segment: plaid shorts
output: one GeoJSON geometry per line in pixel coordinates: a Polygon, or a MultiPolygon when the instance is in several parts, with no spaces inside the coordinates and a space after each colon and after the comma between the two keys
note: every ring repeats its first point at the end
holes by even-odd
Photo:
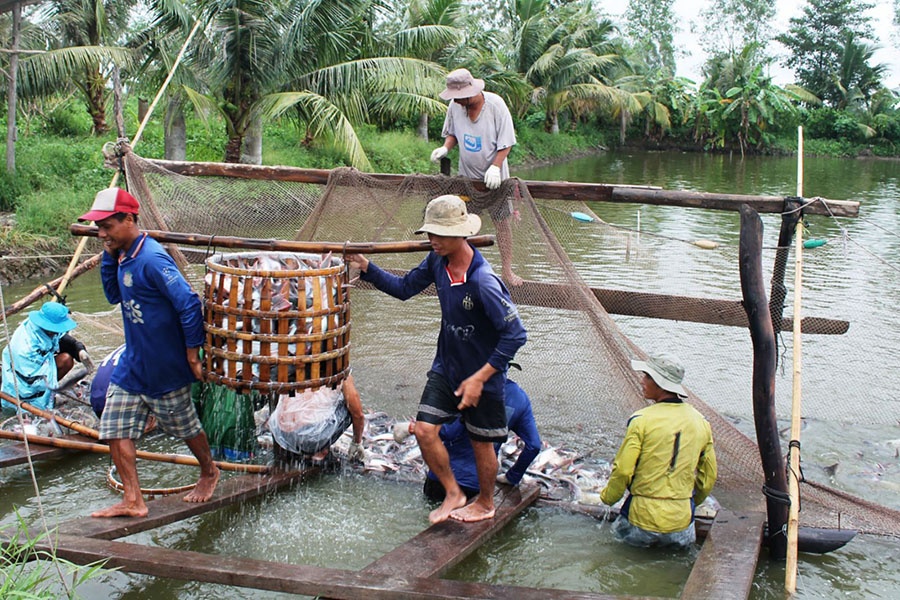
{"type": "Polygon", "coordinates": [[[154,414],[160,427],[167,433],[177,438],[185,440],[193,438],[204,431],[191,400],[191,384],[157,398],[146,395],[130,393],[115,384],[110,383],[104,410],[102,414],[99,432],[101,440],[118,439],[138,439],[142,436],[150,411],[154,414]]]}

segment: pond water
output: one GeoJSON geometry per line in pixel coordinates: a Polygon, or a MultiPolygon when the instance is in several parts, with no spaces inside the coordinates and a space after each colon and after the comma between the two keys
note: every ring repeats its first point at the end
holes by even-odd
{"type": "MultiPolygon", "coordinates": [[[[900,169],[895,162],[806,158],[804,195],[862,201],[861,219],[809,218],[808,235],[829,240],[824,247],[805,252],[803,314],[851,321],[849,332],[842,336],[804,336],[804,405],[803,456],[807,476],[892,508],[900,508],[900,414],[894,394],[900,326],[893,314],[900,297],[900,271],[896,258],[900,245],[900,169]]],[[[426,527],[429,507],[416,484],[347,473],[317,477],[277,494],[125,539],[143,544],[293,563],[359,569],[426,527]]],[[[594,286],[739,300],[736,259],[738,220],[737,213],[598,203],[589,206],[607,224],[581,223],[583,236],[567,250],[586,279],[594,286]],[[687,242],[707,238],[721,244],[716,251],[702,250],[687,242]]],[[[479,551],[452,570],[448,577],[469,581],[677,598],[697,553],[639,552],[614,542],[607,523],[550,508],[531,508],[479,551]]],[[[767,195],[792,195],[797,188],[795,159],[636,152],[604,154],[513,174],[528,179],[657,185],[665,188],[767,195]]],[[[675,349],[687,366],[689,386],[749,434],[753,430],[749,391],[749,335],[743,329],[615,316],[616,323],[641,347],[675,349]]],[[[859,535],[849,546],[826,556],[800,555],[798,598],[893,598],[900,587],[900,575],[894,565],[900,541],[859,535]]],[[[50,523],[84,515],[114,501],[104,479],[109,460],[103,456],[84,456],[35,465],[44,511],[50,523]]],[[[282,598],[276,593],[108,572],[79,589],[85,597],[150,598],[282,598]]],[[[0,471],[4,502],[0,508],[0,524],[15,522],[14,507],[29,523],[37,519],[38,503],[28,473],[19,467],[0,471]]],[[[95,274],[89,274],[70,286],[69,301],[75,310],[89,312],[107,308],[95,274]]],[[[751,596],[756,599],[783,598],[784,565],[762,559],[751,596]]],[[[142,483],[154,487],[183,484],[196,476],[193,470],[141,463],[142,483]]],[[[779,417],[789,424],[791,368],[777,382],[779,417]]],[[[780,218],[766,215],[764,270],[770,269],[780,218]]],[[[397,403],[398,419],[412,413],[419,390],[412,390],[397,403]]],[[[369,378],[358,377],[363,396],[388,394],[369,378]]],[[[34,287],[27,284],[2,289],[7,305],[34,287]]],[[[549,221],[571,218],[555,205],[538,202],[549,221]]],[[[427,309],[408,303],[408,320],[433,318],[427,309]]],[[[146,441],[150,450],[180,451],[163,439],[146,441]]],[[[355,313],[354,335],[366,334],[364,315],[355,313]]],[[[779,340],[790,358],[790,332],[779,340]]]]}

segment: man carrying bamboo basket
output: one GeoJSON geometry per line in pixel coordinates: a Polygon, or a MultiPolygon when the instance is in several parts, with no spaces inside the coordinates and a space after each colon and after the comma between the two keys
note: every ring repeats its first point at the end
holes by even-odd
{"type": "Polygon", "coordinates": [[[101,265],[101,279],[105,295],[111,304],[121,303],[127,349],[112,374],[100,427],[100,440],[108,440],[112,456],[124,488],[123,502],[93,513],[93,517],[143,517],[149,513],[141,493],[137,471],[135,440],[140,438],[152,411],[160,427],[171,435],[184,440],[200,464],[201,474],[196,486],[183,499],[188,502],[205,502],[212,496],[219,478],[219,471],[213,461],[207,438],[191,401],[191,384],[203,376],[199,350],[205,340],[200,300],[161,245],[137,227],[139,203],[130,193],[117,188],[109,188],[98,192],[91,211],[81,216],[79,220],[96,222],[104,250],[101,265]]]}

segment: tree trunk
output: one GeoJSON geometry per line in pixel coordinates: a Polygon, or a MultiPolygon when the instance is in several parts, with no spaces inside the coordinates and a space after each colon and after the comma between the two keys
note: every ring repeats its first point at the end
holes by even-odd
{"type": "Polygon", "coordinates": [[[170,97],[166,110],[164,140],[164,148],[165,156],[166,160],[183,161],[186,159],[186,127],[183,106],[183,98],[179,93],[170,97]]]}
{"type": "Polygon", "coordinates": [[[243,141],[241,158],[240,162],[245,164],[262,165],[262,124],[260,118],[255,118],[251,123],[247,129],[243,141]]]}
{"type": "Polygon", "coordinates": [[[114,100],[114,115],[117,131],[118,138],[127,138],[126,133],[123,110],[122,88],[121,84],[119,67],[114,64],[112,73],[114,100]]]}
{"type": "Polygon", "coordinates": [[[149,110],[149,103],[146,99],[142,98],[138,98],[138,121],[143,122],[149,110]]]}
{"type": "Polygon", "coordinates": [[[87,98],[88,110],[93,122],[93,131],[95,135],[102,135],[109,131],[109,128],[106,121],[105,106],[105,89],[106,81],[100,72],[99,66],[94,66],[87,74],[87,98]]]}
{"type": "Polygon", "coordinates": [[[17,127],[16,123],[17,109],[17,85],[18,53],[21,30],[21,3],[15,2],[12,8],[12,29],[11,52],[9,60],[8,107],[6,158],[6,168],[8,173],[15,173],[15,145],[17,137],[17,127]]]}
{"type": "Polygon", "coordinates": [[[427,141],[429,140],[428,131],[429,117],[427,113],[423,113],[419,115],[419,120],[417,128],[417,135],[421,138],[427,141]]]}
{"type": "Polygon", "coordinates": [[[229,163],[240,163],[241,156],[241,152],[243,145],[243,135],[236,134],[229,137],[225,147],[225,151],[224,162],[229,163]]]}
{"type": "Polygon", "coordinates": [[[626,135],[627,127],[629,116],[629,112],[624,109],[620,109],[620,145],[624,145],[626,139],[626,135]]]}

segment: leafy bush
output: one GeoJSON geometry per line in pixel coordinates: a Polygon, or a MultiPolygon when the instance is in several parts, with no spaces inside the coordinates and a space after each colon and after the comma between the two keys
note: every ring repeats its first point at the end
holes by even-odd
{"type": "Polygon", "coordinates": [[[75,102],[67,102],[54,109],[44,119],[44,129],[47,134],[65,137],[71,137],[87,135],[91,133],[93,126],[92,119],[83,106],[75,102]]]}
{"type": "Polygon", "coordinates": [[[0,211],[7,212],[14,210],[19,199],[25,190],[25,186],[19,177],[14,174],[10,174],[4,168],[0,172],[0,211]]]}

